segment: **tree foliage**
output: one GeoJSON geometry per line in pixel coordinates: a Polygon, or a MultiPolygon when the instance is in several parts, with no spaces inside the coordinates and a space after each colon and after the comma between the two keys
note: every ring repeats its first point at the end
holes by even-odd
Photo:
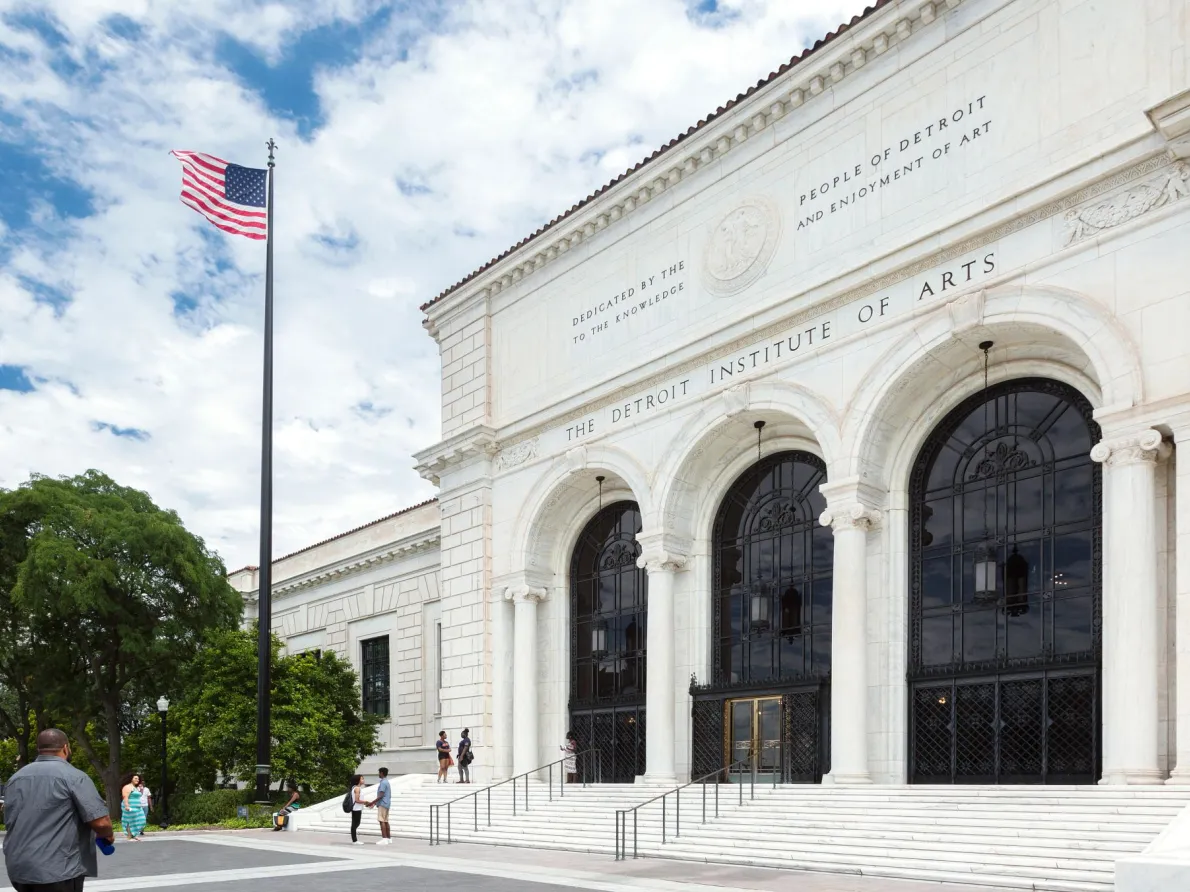
{"type": "MultiPolygon", "coordinates": [[[[334,653],[281,655],[281,643],[274,637],[272,671],[272,777],[309,789],[330,790],[339,789],[364,758],[377,750],[376,729],[382,719],[362,712],[359,684],[354,670],[334,653]]],[[[182,700],[170,710],[171,725],[177,721],[177,738],[171,744],[171,764],[186,788],[212,789],[220,777],[249,782],[255,778],[257,632],[253,629],[217,631],[187,669],[182,700]]]]}
{"type": "MultiPolygon", "coordinates": [[[[224,565],[197,536],[187,532],[176,513],[157,507],[146,493],[119,485],[96,470],[60,480],[37,476],[16,490],[0,493],[0,649],[13,648],[0,661],[0,677],[27,725],[15,728],[17,740],[29,738],[28,717],[49,716],[64,725],[104,782],[107,800],[114,815],[118,811],[121,746],[127,726],[149,714],[158,694],[175,692],[180,669],[193,659],[205,634],[214,629],[235,627],[241,612],[240,599],[227,582],[224,565]]],[[[5,725],[18,725],[10,715],[5,725]]]]}

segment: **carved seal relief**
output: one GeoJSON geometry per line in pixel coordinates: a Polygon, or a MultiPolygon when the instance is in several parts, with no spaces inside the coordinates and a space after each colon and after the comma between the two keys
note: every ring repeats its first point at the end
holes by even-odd
{"type": "Polygon", "coordinates": [[[753,283],[763,274],[775,251],[781,228],[779,211],[771,202],[761,197],[752,197],[745,200],[719,220],[712,230],[705,250],[703,268],[705,286],[710,292],[725,296],[739,292],[753,283]]]}

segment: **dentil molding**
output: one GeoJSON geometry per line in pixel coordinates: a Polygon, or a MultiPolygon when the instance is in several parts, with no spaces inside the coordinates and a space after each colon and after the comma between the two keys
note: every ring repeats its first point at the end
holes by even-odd
{"type": "Polygon", "coordinates": [[[1108,440],[1102,440],[1092,448],[1090,456],[1093,461],[1105,464],[1110,467],[1143,463],[1155,463],[1160,459],[1167,457],[1171,450],[1169,445],[1165,443],[1160,432],[1154,429],[1147,429],[1137,434],[1108,440]]]}

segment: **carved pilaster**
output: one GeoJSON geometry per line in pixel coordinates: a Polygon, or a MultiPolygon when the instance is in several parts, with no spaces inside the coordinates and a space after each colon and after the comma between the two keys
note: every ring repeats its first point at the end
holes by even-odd
{"type": "Polygon", "coordinates": [[[1161,433],[1153,429],[1147,429],[1136,434],[1112,439],[1103,439],[1091,449],[1090,456],[1093,461],[1113,467],[1139,463],[1154,463],[1170,455],[1170,446],[1164,442],[1161,433]]]}

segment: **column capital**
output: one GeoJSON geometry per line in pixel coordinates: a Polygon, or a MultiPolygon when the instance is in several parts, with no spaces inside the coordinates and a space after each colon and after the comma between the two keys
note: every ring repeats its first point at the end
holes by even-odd
{"type": "Polygon", "coordinates": [[[527,603],[538,604],[548,599],[548,593],[546,589],[522,584],[510,586],[506,591],[505,597],[515,603],[527,603]]]}
{"type": "Polygon", "coordinates": [[[660,550],[644,551],[637,560],[637,566],[651,573],[664,571],[675,572],[682,570],[686,566],[687,556],[660,550]]]}
{"type": "Polygon", "coordinates": [[[1136,433],[1111,439],[1103,439],[1092,448],[1090,456],[1093,461],[1105,464],[1110,467],[1143,463],[1154,463],[1170,454],[1170,446],[1163,441],[1161,433],[1155,429],[1149,428],[1136,433]]]}
{"type": "Polygon", "coordinates": [[[879,528],[881,521],[881,512],[857,501],[848,503],[832,504],[819,516],[819,523],[823,526],[829,526],[836,532],[853,529],[868,532],[879,528]]]}
{"type": "Polygon", "coordinates": [[[690,551],[689,542],[664,531],[658,532],[643,532],[636,537],[643,552],[637,560],[637,566],[652,572],[663,570],[672,572],[683,569],[687,563],[690,551]]]}

